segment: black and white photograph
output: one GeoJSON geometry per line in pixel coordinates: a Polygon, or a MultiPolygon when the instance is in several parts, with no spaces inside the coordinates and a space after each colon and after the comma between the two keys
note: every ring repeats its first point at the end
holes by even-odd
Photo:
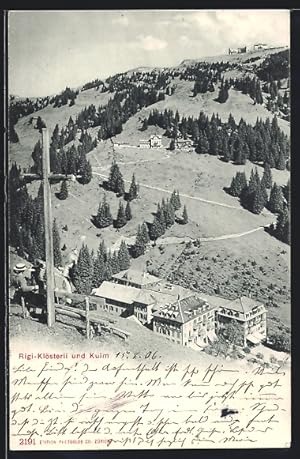
{"type": "Polygon", "coordinates": [[[8,422],[10,451],[263,448],[290,448],[291,436],[290,181],[290,10],[140,10],[8,11],[8,29],[8,250],[9,280],[7,312],[9,367],[8,422]]]}

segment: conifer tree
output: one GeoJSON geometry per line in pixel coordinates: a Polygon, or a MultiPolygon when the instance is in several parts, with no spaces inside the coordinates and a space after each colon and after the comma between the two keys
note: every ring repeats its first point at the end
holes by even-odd
{"type": "Polygon", "coordinates": [[[183,224],[187,224],[188,222],[188,215],[186,205],[184,205],[182,216],[182,222],[183,224]]]}
{"type": "Polygon", "coordinates": [[[146,249],[145,237],[143,233],[142,227],[140,224],[138,227],[135,243],[133,247],[132,248],[132,253],[134,257],[135,258],[139,257],[139,256],[144,254],[146,249]]]}
{"type": "Polygon", "coordinates": [[[259,183],[254,193],[252,207],[251,211],[256,214],[260,214],[264,207],[265,202],[265,198],[262,191],[261,184],[259,183]]]}
{"type": "Polygon", "coordinates": [[[262,182],[264,186],[266,189],[270,189],[272,186],[272,175],[270,166],[268,162],[265,162],[264,169],[263,177],[262,178],[262,182]]]}
{"type": "Polygon", "coordinates": [[[94,259],[93,267],[93,271],[92,286],[95,288],[99,287],[103,281],[105,276],[105,263],[103,249],[103,245],[104,244],[100,243],[96,256],[94,259]]]}
{"type": "Polygon", "coordinates": [[[61,242],[58,228],[56,219],[54,219],[53,224],[53,246],[54,262],[54,266],[56,267],[61,266],[62,262],[61,252],[60,245],[61,247],[61,242]]]}
{"type": "Polygon", "coordinates": [[[175,221],[175,211],[173,206],[167,198],[166,204],[165,202],[163,206],[162,204],[162,209],[164,214],[164,218],[166,226],[167,227],[169,227],[173,225],[175,221]]]}
{"type": "Polygon", "coordinates": [[[149,229],[149,233],[150,239],[155,241],[157,239],[164,234],[165,230],[164,228],[164,231],[162,225],[158,216],[156,215],[154,218],[154,220],[149,229]]]}
{"type": "Polygon", "coordinates": [[[128,269],[130,266],[130,257],[126,242],[123,240],[122,239],[120,246],[120,248],[118,252],[118,259],[120,271],[122,271],[128,269]]]}
{"type": "Polygon", "coordinates": [[[224,135],[222,139],[222,151],[223,159],[225,162],[229,162],[232,158],[231,157],[230,151],[228,143],[228,139],[227,135],[224,135]]]}
{"type": "Polygon", "coordinates": [[[117,163],[114,161],[111,166],[108,182],[108,188],[112,191],[119,194],[119,195],[123,195],[125,191],[124,185],[124,181],[121,173],[117,163]]]}
{"type": "Polygon", "coordinates": [[[233,177],[229,191],[231,195],[236,197],[240,197],[243,190],[247,185],[247,182],[246,177],[244,172],[237,172],[235,177],[233,177]]]}
{"type": "Polygon", "coordinates": [[[290,244],[290,222],[289,213],[287,208],[284,208],[278,215],[275,230],[275,234],[278,239],[285,243],[290,244]]]}
{"type": "Polygon", "coordinates": [[[276,169],[281,170],[285,170],[286,168],[286,160],[283,152],[282,149],[279,153],[278,160],[277,158],[276,165],[276,169]]]}
{"type": "Polygon", "coordinates": [[[284,205],[283,200],[283,196],[281,188],[275,182],[271,190],[270,197],[268,204],[268,208],[271,212],[275,213],[279,213],[282,212],[284,205]]]}
{"type": "Polygon", "coordinates": [[[93,259],[92,261],[87,245],[83,244],[80,250],[77,262],[74,269],[73,276],[73,282],[77,292],[84,294],[89,294],[91,291],[93,279],[93,259]]]}
{"type": "Polygon", "coordinates": [[[113,275],[119,272],[120,272],[121,268],[120,270],[118,254],[115,250],[113,254],[111,257],[111,271],[113,275]]]}
{"type": "Polygon", "coordinates": [[[137,198],[138,194],[138,188],[135,179],[135,174],[133,174],[128,194],[128,201],[131,201],[137,198]]]}
{"type": "Polygon", "coordinates": [[[42,148],[41,143],[39,140],[35,145],[32,154],[32,158],[34,162],[34,166],[32,168],[32,172],[34,172],[37,174],[42,174],[42,148]]]}
{"type": "Polygon", "coordinates": [[[91,181],[92,177],[92,167],[89,161],[86,157],[84,153],[82,153],[79,159],[78,170],[78,174],[81,175],[81,178],[78,178],[78,182],[82,184],[87,184],[91,181]]]}
{"type": "Polygon", "coordinates": [[[116,228],[120,228],[124,226],[127,222],[127,220],[124,209],[123,203],[120,201],[119,200],[119,205],[117,217],[115,223],[116,228]]]}
{"type": "Polygon", "coordinates": [[[289,206],[290,196],[290,179],[289,179],[286,185],[287,186],[282,187],[283,194],[288,206],[289,206]]]}
{"type": "Polygon", "coordinates": [[[67,182],[68,181],[64,180],[61,182],[61,186],[59,196],[60,199],[63,200],[67,199],[68,195],[68,187],[67,182]]]}
{"type": "Polygon", "coordinates": [[[171,195],[170,202],[170,203],[173,207],[175,211],[176,210],[180,209],[181,205],[180,197],[179,192],[178,190],[174,190],[171,195]]]}
{"type": "Polygon", "coordinates": [[[144,221],[141,226],[141,232],[143,240],[146,245],[148,244],[150,240],[147,224],[144,221]]]}
{"type": "Polygon", "coordinates": [[[130,203],[128,200],[126,205],[125,212],[125,216],[127,221],[130,221],[132,218],[132,213],[130,205],[130,203]]]}
{"type": "Polygon", "coordinates": [[[222,83],[220,90],[219,89],[219,94],[217,100],[220,103],[225,103],[229,97],[228,88],[226,84],[224,86],[222,83]]]}
{"type": "Polygon", "coordinates": [[[113,219],[110,211],[110,207],[106,200],[105,196],[104,199],[102,203],[100,203],[98,209],[97,214],[94,220],[95,225],[99,228],[104,228],[109,226],[113,223],[113,219]]]}
{"type": "Polygon", "coordinates": [[[109,252],[107,256],[107,261],[106,259],[105,267],[104,280],[109,281],[112,277],[113,274],[112,269],[112,258],[110,252],[109,252]]]}
{"type": "Polygon", "coordinates": [[[252,168],[249,183],[242,191],[240,197],[241,204],[247,209],[251,211],[253,210],[253,204],[255,193],[257,189],[258,184],[257,177],[255,174],[253,169],[252,168]]]}

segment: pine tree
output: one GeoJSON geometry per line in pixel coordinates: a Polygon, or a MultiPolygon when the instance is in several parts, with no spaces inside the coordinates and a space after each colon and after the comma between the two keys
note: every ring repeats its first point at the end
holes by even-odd
{"type": "Polygon", "coordinates": [[[92,286],[95,288],[99,287],[103,281],[105,276],[105,263],[103,249],[103,245],[101,242],[98,249],[98,251],[94,260],[93,267],[93,271],[92,286]]]}
{"type": "Polygon", "coordinates": [[[285,170],[286,168],[286,160],[283,151],[281,150],[279,154],[278,158],[276,162],[276,169],[281,170],[285,170]]]}
{"type": "Polygon", "coordinates": [[[166,231],[166,227],[167,227],[165,219],[165,214],[164,209],[160,206],[158,206],[157,217],[160,225],[161,231],[161,236],[166,231]]]}
{"type": "Polygon", "coordinates": [[[182,217],[182,222],[183,224],[187,224],[188,222],[188,215],[186,205],[184,205],[182,217]]]}
{"type": "Polygon", "coordinates": [[[288,209],[284,208],[278,215],[275,230],[275,234],[277,238],[283,242],[290,244],[290,221],[288,209]]]}
{"type": "Polygon", "coordinates": [[[104,280],[109,281],[112,277],[113,274],[112,269],[112,259],[110,251],[107,256],[107,259],[105,265],[104,280]]]}
{"type": "Polygon", "coordinates": [[[61,266],[62,262],[61,252],[60,245],[61,247],[61,242],[58,228],[56,219],[54,219],[53,224],[53,246],[54,262],[54,266],[56,267],[61,266]]]}
{"type": "Polygon", "coordinates": [[[32,168],[32,172],[34,172],[37,174],[42,174],[42,148],[41,143],[39,140],[35,145],[32,154],[32,158],[34,162],[34,166],[32,168]]]}
{"type": "Polygon", "coordinates": [[[143,223],[141,226],[141,232],[143,240],[146,245],[149,243],[150,239],[149,235],[148,230],[147,224],[144,222],[143,223]]]}
{"type": "Polygon", "coordinates": [[[221,87],[219,91],[219,94],[217,100],[220,103],[225,103],[229,97],[228,88],[226,85],[221,85],[221,87]]]}
{"type": "Polygon", "coordinates": [[[128,194],[128,201],[131,201],[137,198],[138,194],[138,188],[135,179],[135,174],[133,174],[128,194]]]}
{"type": "Polygon", "coordinates": [[[268,204],[268,208],[271,212],[275,213],[279,213],[282,212],[284,205],[283,200],[283,196],[281,188],[275,182],[271,190],[270,197],[268,204]]]}
{"type": "Polygon", "coordinates": [[[154,241],[164,234],[165,230],[162,229],[162,226],[160,220],[157,215],[156,215],[152,224],[150,225],[149,232],[150,239],[154,241]]]}
{"type": "Polygon", "coordinates": [[[129,221],[132,219],[132,213],[130,205],[130,203],[131,202],[127,201],[126,208],[125,207],[125,212],[126,220],[129,221]]]}
{"type": "Polygon", "coordinates": [[[223,159],[225,162],[229,162],[232,158],[231,157],[230,151],[228,143],[228,139],[227,135],[224,135],[222,139],[222,151],[223,159]]]}
{"type": "Polygon", "coordinates": [[[261,184],[259,183],[253,197],[252,212],[256,214],[260,214],[264,207],[265,203],[265,198],[262,191],[261,184]]]}
{"type": "Polygon", "coordinates": [[[87,184],[91,181],[92,177],[92,167],[89,161],[86,157],[84,153],[82,153],[79,160],[78,171],[78,175],[81,175],[81,178],[78,179],[78,182],[82,184],[87,184]]]}
{"type": "Polygon", "coordinates": [[[113,275],[121,271],[119,264],[119,261],[118,254],[115,250],[111,258],[111,271],[113,275]]]}
{"type": "Polygon", "coordinates": [[[166,226],[167,227],[169,227],[173,225],[175,221],[175,211],[173,206],[167,198],[167,202],[163,205],[162,204],[162,209],[164,214],[164,218],[166,226]]]}
{"type": "Polygon", "coordinates": [[[115,223],[116,228],[120,228],[124,226],[127,222],[127,220],[124,209],[123,203],[120,201],[119,200],[119,205],[117,217],[115,223]]]}
{"type": "Polygon", "coordinates": [[[138,228],[135,243],[133,247],[132,248],[132,253],[134,257],[135,258],[136,258],[145,253],[146,247],[145,239],[141,225],[138,226],[138,228]]]}
{"type": "Polygon", "coordinates": [[[262,182],[264,186],[266,189],[270,189],[272,186],[272,175],[270,166],[268,162],[265,162],[264,169],[263,177],[262,178],[262,182]]]}
{"type": "Polygon", "coordinates": [[[130,257],[126,242],[123,240],[122,239],[118,253],[118,259],[120,271],[127,270],[130,266],[130,257]]]}
{"type": "Polygon", "coordinates": [[[77,262],[74,269],[73,276],[73,282],[77,292],[84,294],[89,294],[91,291],[93,280],[93,259],[92,261],[87,245],[83,244],[80,250],[77,262]]]}
{"type": "Polygon", "coordinates": [[[59,196],[60,199],[63,200],[67,199],[68,195],[68,188],[67,181],[65,180],[63,180],[61,184],[61,186],[59,196]]]}
{"type": "Polygon", "coordinates": [[[125,191],[124,185],[124,181],[121,173],[119,169],[118,164],[114,161],[111,166],[110,173],[108,181],[108,188],[112,191],[119,194],[120,195],[124,195],[125,191]]]}
{"type": "Polygon", "coordinates": [[[106,200],[105,196],[104,199],[102,203],[100,203],[98,209],[97,214],[94,219],[94,221],[95,225],[99,228],[104,228],[109,226],[113,223],[113,219],[110,211],[110,207],[106,200]]]}
{"type": "Polygon", "coordinates": [[[235,177],[233,177],[229,191],[231,195],[236,197],[240,197],[243,190],[247,185],[247,182],[246,177],[244,172],[237,172],[235,177]]]}
{"type": "Polygon", "coordinates": [[[282,187],[283,194],[288,206],[289,206],[290,198],[290,179],[289,179],[286,185],[287,186],[282,187]]]}
{"type": "Polygon", "coordinates": [[[174,210],[179,210],[181,206],[180,195],[179,196],[179,191],[174,190],[171,195],[170,202],[171,205],[173,206],[174,210]]]}

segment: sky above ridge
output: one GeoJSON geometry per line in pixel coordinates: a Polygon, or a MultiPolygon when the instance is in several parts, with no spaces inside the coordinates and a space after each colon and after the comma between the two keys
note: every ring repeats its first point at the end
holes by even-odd
{"type": "Polygon", "coordinates": [[[9,13],[8,30],[8,75],[9,93],[21,96],[43,96],[60,93],[66,86],[75,87],[97,78],[102,78],[137,67],[146,66],[166,67],[176,65],[185,59],[193,59],[227,53],[228,48],[263,42],[275,46],[289,45],[289,10],[207,10],[186,11],[182,10],[94,11],[61,11],[14,11],[9,13]]]}

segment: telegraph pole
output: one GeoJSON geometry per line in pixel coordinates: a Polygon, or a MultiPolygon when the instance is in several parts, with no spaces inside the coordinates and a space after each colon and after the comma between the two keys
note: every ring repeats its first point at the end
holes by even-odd
{"type": "Polygon", "coordinates": [[[50,328],[55,322],[55,313],[54,290],[55,286],[54,281],[54,262],[53,239],[53,227],[51,201],[51,191],[49,177],[50,179],[50,167],[49,144],[49,136],[47,128],[42,128],[42,149],[43,153],[42,158],[43,188],[44,202],[44,217],[45,239],[46,276],[46,293],[47,315],[47,323],[50,328]]]}
{"type": "Polygon", "coordinates": [[[51,173],[50,168],[49,141],[48,128],[42,128],[42,175],[25,173],[21,176],[29,181],[36,180],[41,180],[43,184],[44,214],[45,242],[46,279],[46,296],[47,318],[47,323],[50,328],[55,324],[55,305],[54,292],[55,288],[54,271],[53,231],[53,226],[51,202],[51,181],[71,180],[74,181],[76,177],[80,179],[80,175],[75,176],[73,175],[55,174],[51,173]]]}

